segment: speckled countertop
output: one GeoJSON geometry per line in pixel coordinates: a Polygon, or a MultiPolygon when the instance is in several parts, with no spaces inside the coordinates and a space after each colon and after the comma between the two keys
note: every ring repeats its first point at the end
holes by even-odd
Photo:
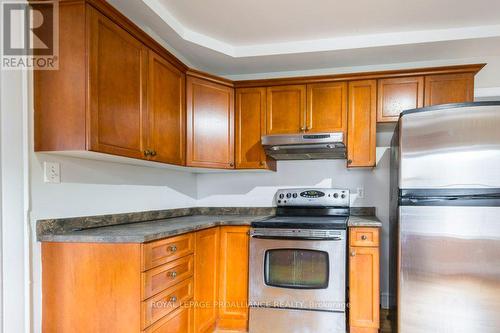
{"type": "MultiPolygon", "coordinates": [[[[249,225],[254,221],[260,220],[275,214],[274,208],[194,208],[189,209],[121,214],[63,219],[40,220],[37,224],[37,236],[39,241],[46,242],[131,243],[143,243],[194,231],[222,225],[249,225]],[[153,220],[144,221],[153,217],[153,220]]],[[[348,226],[359,227],[363,226],[380,227],[381,223],[374,215],[375,209],[370,207],[364,208],[357,208],[353,207],[348,222],[348,226]]]]}

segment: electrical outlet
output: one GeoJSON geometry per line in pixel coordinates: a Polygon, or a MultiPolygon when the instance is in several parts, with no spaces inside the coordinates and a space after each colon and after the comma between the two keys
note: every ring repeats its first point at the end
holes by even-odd
{"type": "Polygon", "coordinates": [[[44,182],[49,183],[60,183],[60,165],[59,163],[51,162],[44,162],[44,182]]]}
{"type": "Polygon", "coordinates": [[[364,198],[365,194],[365,192],[364,187],[358,187],[357,190],[357,197],[361,199],[364,198]]]}

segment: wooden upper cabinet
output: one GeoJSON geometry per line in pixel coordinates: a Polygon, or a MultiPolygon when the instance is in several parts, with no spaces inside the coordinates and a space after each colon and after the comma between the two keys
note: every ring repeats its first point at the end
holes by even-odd
{"type": "Polygon", "coordinates": [[[147,147],[155,153],[150,158],[156,161],[180,165],[185,165],[185,74],[178,69],[162,57],[151,51],[149,59],[149,80],[148,91],[150,140],[147,147]]]}
{"type": "Polygon", "coordinates": [[[348,122],[348,136],[347,149],[348,167],[374,167],[376,163],[376,114],[377,80],[363,80],[361,81],[353,81],[349,83],[348,122]]]}
{"type": "Polygon", "coordinates": [[[289,86],[275,86],[267,88],[267,105],[266,130],[266,134],[270,135],[275,134],[288,134],[299,133],[305,131],[306,125],[305,113],[306,107],[306,85],[291,85],[289,86]]]}
{"type": "Polygon", "coordinates": [[[377,119],[378,122],[394,122],[398,121],[400,113],[405,110],[423,107],[424,97],[424,79],[421,75],[417,77],[409,77],[382,79],[378,80],[378,96],[377,119]]]}
{"type": "Polygon", "coordinates": [[[218,307],[215,305],[218,299],[219,269],[219,256],[220,246],[219,227],[196,232],[195,259],[195,282],[194,300],[199,304],[195,308],[195,333],[211,332],[215,327],[218,316],[218,307]]]}
{"type": "Polygon", "coordinates": [[[425,106],[429,106],[441,104],[451,103],[472,102],[474,97],[474,73],[465,73],[461,74],[431,75],[425,77],[425,106]]]}
{"type": "Polygon", "coordinates": [[[246,331],[248,326],[248,289],[249,235],[249,227],[245,226],[227,226],[220,229],[220,267],[219,290],[219,300],[223,305],[219,307],[219,315],[218,328],[231,330],[246,331]]]}
{"type": "Polygon", "coordinates": [[[187,150],[187,166],[200,167],[227,168],[234,168],[234,89],[224,85],[188,75],[187,80],[187,138],[186,142],[187,150]]]}
{"type": "Polygon", "coordinates": [[[276,165],[271,161],[267,161],[265,153],[261,143],[261,136],[265,135],[266,123],[266,88],[243,88],[236,89],[235,110],[235,158],[236,168],[243,169],[257,169],[272,168],[276,165]]]}
{"type": "Polygon", "coordinates": [[[90,27],[89,77],[90,99],[90,150],[137,158],[143,158],[148,135],[147,130],[148,117],[147,110],[147,80],[148,50],[143,44],[116,24],[93,8],[89,7],[90,27]]]}
{"type": "Polygon", "coordinates": [[[306,125],[306,131],[311,133],[343,131],[345,135],[347,128],[347,83],[343,82],[335,82],[331,83],[307,84],[307,102],[306,125]]]}

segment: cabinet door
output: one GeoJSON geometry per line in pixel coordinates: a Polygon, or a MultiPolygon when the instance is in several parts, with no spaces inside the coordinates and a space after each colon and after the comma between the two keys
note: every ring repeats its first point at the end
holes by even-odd
{"type": "Polygon", "coordinates": [[[236,99],[235,114],[236,125],[235,132],[236,136],[235,141],[235,158],[236,168],[247,169],[253,169],[266,168],[266,157],[261,142],[261,136],[265,134],[266,98],[266,88],[243,88],[236,90],[236,99]]]}
{"type": "Polygon", "coordinates": [[[376,160],[376,98],[377,94],[376,89],[376,80],[364,80],[362,81],[354,81],[349,83],[348,126],[347,143],[348,167],[371,167],[375,166],[376,160]]]}
{"type": "Polygon", "coordinates": [[[305,131],[306,87],[305,85],[292,85],[288,86],[279,86],[267,88],[267,102],[266,133],[270,135],[273,134],[281,134],[298,133],[305,131]]]}
{"type": "Polygon", "coordinates": [[[347,130],[347,83],[343,82],[335,82],[331,83],[311,84],[307,85],[307,121],[306,130],[313,133],[342,131],[345,134],[347,130]]]}
{"type": "Polygon", "coordinates": [[[462,74],[432,75],[425,77],[425,106],[430,106],[440,104],[452,103],[469,102],[473,102],[474,84],[474,73],[464,73],[462,74]]]}
{"type": "Polygon", "coordinates": [[[130,34],[89,6],[90,51],[89,49],[90,85],[89,113],[90,117],[90,131],[88,135],[90,140],[90,150],[136,158],[144,158],[144,152],[148,135],[147,130],[147,123],[148,122],[146,99],[148,52],[147,48],[130,34]]]}
{"type": "Polygon", "coordinates": [[[246,330],[248,325],[248,309],[247,305],[248,299],[248,255],[249,237],[248,235],[249,227],[243,226],[234,226],[229,227],[221,227],[220,264],[219,300],[224,305],[219,308],[219,317],[218,328],[223,329],[242,330],[246,330]]]}
{"type": "Polygon", "coordinates": [[[350,247],[349,268],[349,321],[352,333],[354,328],[373,328],[376,333],[379,326],[379,247],[350,247]]]}
{"type": "Polygon", "coordinates": [[[181,165],[185,164],[185,75],[173,65],[160,56],[150,50],[149,65],[149,80],[148,91],[150,139],[149,149],[155,152],[151,159],[157,161],[174,164],[181,165]]]}
{"type": "Polygon", "coordinates": [[[405,110],[423,107],[424,85],[424,78],[420,76],[418,77],[392,78],[378,80],[378,97],[377,120],[379,122],[394,122],[398,121],[400,113],[405,110]]]}
{"type": "Polygon", "coordinates": [[[218,271],[219,263],[219,246],[220,242],[219,235],[219,227],[196,232],[195,269],[195,286],[194,297],[196,305],[195,308],[195,333],[203,333],[214,329],[216,322],[218,313],[218,309],[214,302],[217,302],[219,277],[218,271]]]}
{"type": "Polygon", "coordinates": [[[187,165],[197,167],[234,168],[234,89],[229,87],[202,79],[188,76],[187,81],[187,89],[186,93],[187,99],[187,165]]]}

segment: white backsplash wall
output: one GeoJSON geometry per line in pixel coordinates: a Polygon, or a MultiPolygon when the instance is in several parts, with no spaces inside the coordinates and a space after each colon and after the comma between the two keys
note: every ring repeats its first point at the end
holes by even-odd
{"type": "MultiPolygon", "coordinates": [[[[377,167],[373,169],[368,168],[356,169],[346,169],[346,160],[312,161],[282,161],[278,162],[277,172],[268,172],[264,173],[246,172],[210,174],[199,174],[197,182],[198,192],[197,206],[275,206],[274,195],[279,188],[300,187],[348,188],[351,192],[350,202],[352,206],[365,207],[376,207],[376,215],[382,221],[381,250],[381,283],[382,305],[387,308],[389,299],[388,286],[389,249],[388,245],[389,229],[389,181],[390,149],[386,147],[377,147],[377,167]],[[364,198],[359,198],[356,193],[359,187],[364,187],[364,198]]],[[[377,137],[378,142],[388,145],[388,143],[393,131],[389,131],[377,137]]]]}

